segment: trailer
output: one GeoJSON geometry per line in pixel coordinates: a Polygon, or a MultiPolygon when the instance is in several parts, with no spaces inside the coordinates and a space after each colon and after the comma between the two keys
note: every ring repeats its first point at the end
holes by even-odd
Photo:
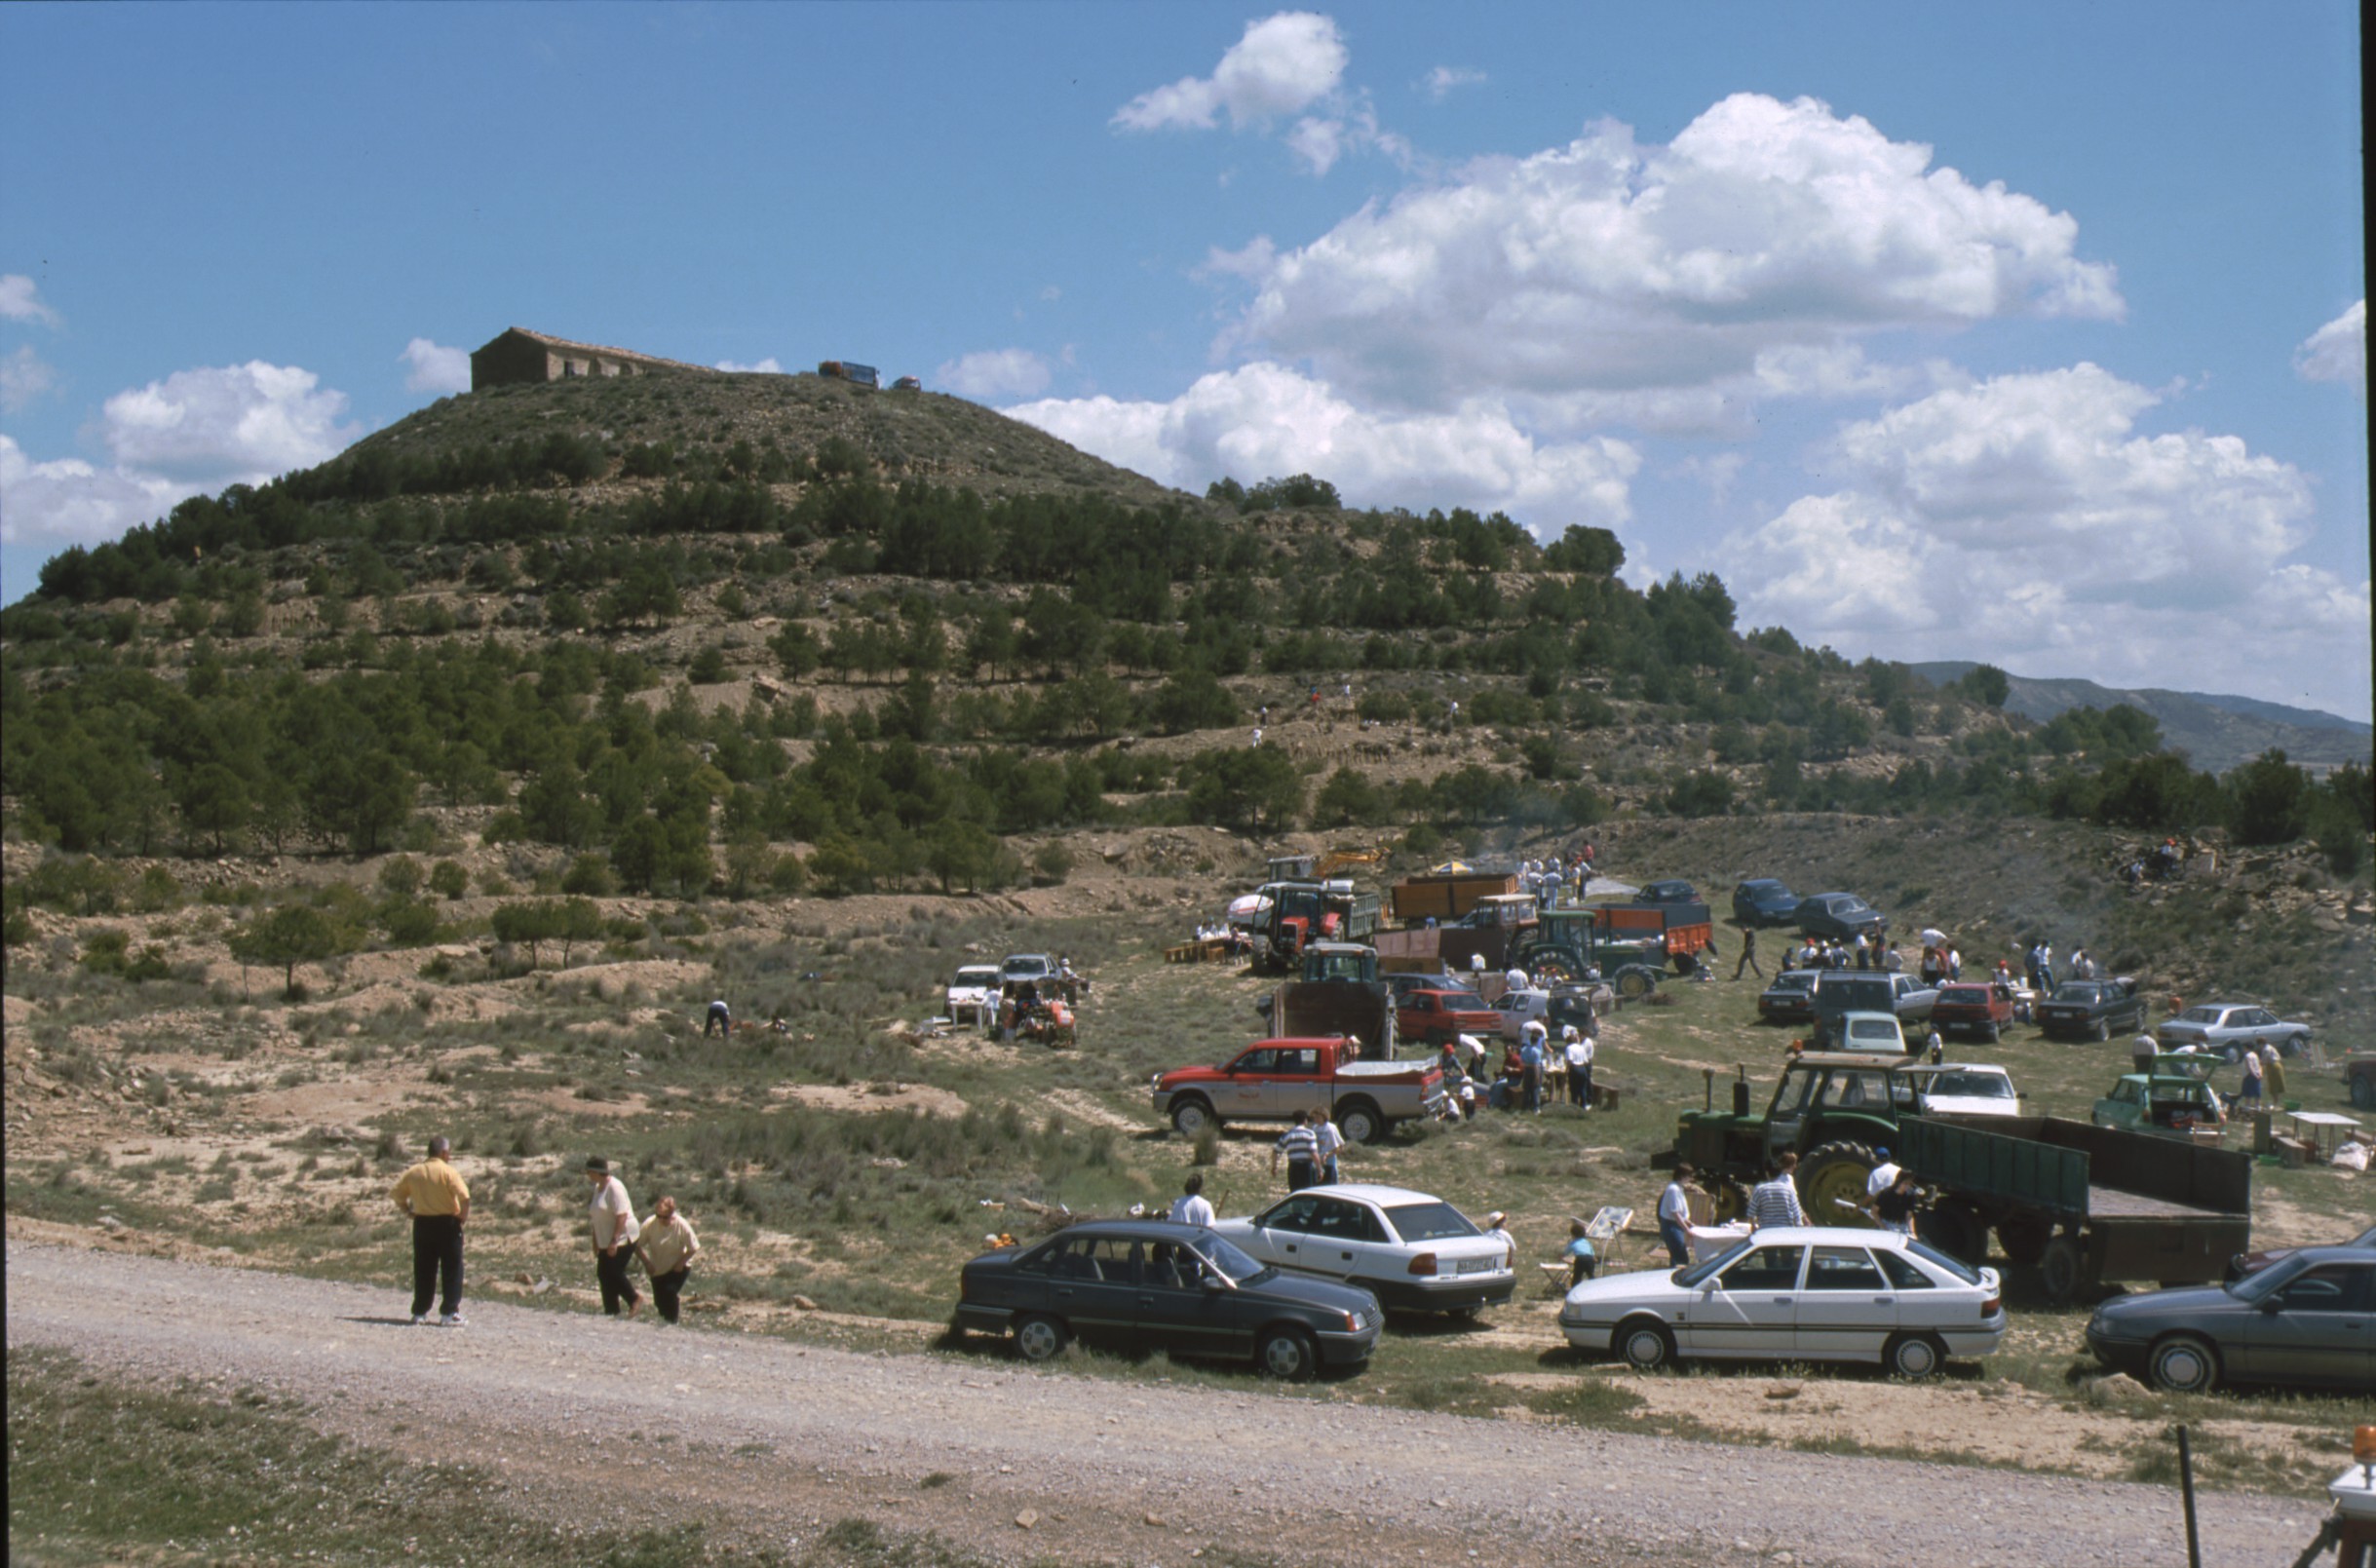
{"type": "Polygon", "coordinates": [[[2230,1257],[2250,1250],[2251,1156],[2139,1132],[2044,1116],[1995,1120],[1987,1128],[1928,1118],[1907,1118],[1898,1125],[1897,1162],[1938,1195],[1919,1223],[1924,1240],[1974,1265],[1984,1257],[1991,1229],[2011,1263],[2037,1269],[2047,1297],[2059,1306],[2109,1282],[2203,1283],[2221,1280],[2230,1257]]]}
{"type": "Polygon", "coordinates": [[[879,379],[876,367],[852,362],[824,361],[820,363],[818,373],[824,377],[841,380],[871,389],[879,388],[879,379]]]}
{"type": "Polygon", "coordinates": [[[1521,891],[1514,871],[1491,872],[1448,866],[1407,877],[1389,889],[1389,906],[1393,918],[1409,927],[1433,918],[1442,925],[1466,916],[1478,900],[1491,896],[1515,894],[1521,891]]]}

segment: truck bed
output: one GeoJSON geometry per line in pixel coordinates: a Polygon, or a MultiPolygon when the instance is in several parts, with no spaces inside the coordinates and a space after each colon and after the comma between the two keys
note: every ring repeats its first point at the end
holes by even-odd
{"type": "Polygon", "coordinates": [[[1920,1179],[1984,1199],[2049,1211],[2068,1221],[2124,1221],[2242,1217],[2250,1215],[2251,1159],[2243,1153],[2197,1148],[2178,1140],[2056,1118],[2019,1117],[1991,1119],[1986,1127],[1933,1118],[1911,1118],[1901,1124],[1902,1161],[1920,1179]]]}
{"type": "Polygon", "coordinates": [[[2088,1189],[2088,1216],[2094,1221],[2227,1218],[2234,1215],[2216,1209],[2205,1208],[2113,1188],[2091,1185],[2088,1189]]]}

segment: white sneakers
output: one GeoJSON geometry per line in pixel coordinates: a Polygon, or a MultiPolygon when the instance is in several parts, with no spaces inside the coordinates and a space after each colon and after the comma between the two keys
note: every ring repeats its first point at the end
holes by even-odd
{"type": "Polygon", "coordinates": [[[416,1314],[410,1319],[412,1326],[427,1326],[430,1322],[430,1318],[424,1314],[416,1314]]]}
{"type": "Polygon", "coordinates": [[[466,1320],[460,1312],[445,1314],[440,1320],[441,1326],[449,1327],[461,1327],[466,1325],[466,1320]]]}

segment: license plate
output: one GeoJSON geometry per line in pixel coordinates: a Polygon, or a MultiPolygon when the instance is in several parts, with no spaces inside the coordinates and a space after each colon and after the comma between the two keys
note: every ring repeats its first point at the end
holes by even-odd
{"type": "Polygon", "coordinates": [[[1493,1258],[1474,1258],[1458,1260],[1455,1273],[1462,1276],[1493,1272],[1497,1265],[1493,1258]]]}

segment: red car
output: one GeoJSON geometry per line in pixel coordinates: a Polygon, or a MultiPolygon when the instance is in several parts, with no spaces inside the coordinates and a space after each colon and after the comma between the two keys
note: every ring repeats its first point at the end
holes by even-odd
{"type": "Polygon", "coordinates": [[[1400,999],[1396,1027],[1398,1038],[1422,1042],[1432,1049],[1438,1048],[1465,1032],[1482,1038],[1499,1036],[1503,1014],[1480,1003],[1475,992],[1414,989],[1400,999]]]}
{"type": "Polygon", "coordinates": [[[1945,1038],[1964,1032],[1994,1043],[2015,1019],[2015,1003],[2011,987],[1996,980],[1943,982],[1938,988],[1931,1016],[1932,1025],[1945,1038]]]}

